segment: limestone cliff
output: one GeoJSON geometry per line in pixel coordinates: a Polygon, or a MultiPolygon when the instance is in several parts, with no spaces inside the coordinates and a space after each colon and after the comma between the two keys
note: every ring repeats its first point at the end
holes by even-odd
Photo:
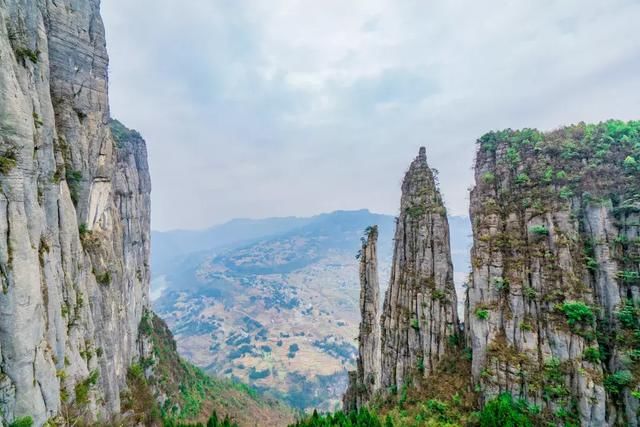
{"type": "Polygon", "coordinates": [[[493,132],[480,139],[475,171],[476,185],[471,194],[471,214],[473,226],[472,278],[468,291],[466,322],[468,342],[472,349],[472,373],[475,386],[484,401],[504,390],[540,406],[544,419],[555,424],[572,423],[588,426],[605,425],[638,425],[639,342],[640,268],[640,123],[611,121],[598,125],[579,124],[548,133],[532,130],[493,132]]]}
{"type": "Polygon", "coordinates": [[[377,226],[371,226],[366,231],[361,250],[359,254],[360,260],[360,283],[361,287],[360,302],[361,321],[359,328],[359,350],[356,371],[349,372],[349,385],[343,401],[344,408],[348,411],[358,409],[368,402],[379,385],[380,369],[380,361],[379,342],[380,338],[379,315],[380,310],[377,248],[378,230],[377,226]]]}
{"type": "Polygon", "coordinates": [[[107,56],[102,22],[99,13],[99,0],[74,1],[4,0],[0,2],[0,219],[0,412],[5,421],[30,415],[38,426],[51,417],[81,416],[89,419],[118,412],[128,366],[137,356],[138,325],[148,301],[149,265],[149,200],[150,186],[144,140],[118,123],[110,122],[107,89],[107,56]]]}
{"type": "Polygon", "coordinates": [[[427,164],[426,153],[423,146],[407,172],[403,181],[400,211],[397,224],[390,284],[385,296],[381,322],[381,387],[385,389],[405,386],[415,378],[426,377],[432,372],[445,351],[450,337],[458,333],[457,303],[453,279],[448,222],[445,208],[432,171],[427,164]]]}

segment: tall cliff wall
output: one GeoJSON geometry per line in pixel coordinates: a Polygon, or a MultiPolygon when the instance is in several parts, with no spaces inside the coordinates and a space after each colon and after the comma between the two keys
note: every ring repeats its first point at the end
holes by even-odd
{"type": "Polygon", "coordinates": [[[423,146],[418,156],[411,164],[402,184],[401,206],[396,228],[394,253],[389,287],[386,293],[381,318],[381,373],[380,386],[383,390],[396,389],[409,384],[412,380],[426,377],[433,371],[446,350],[450,337],[458,333],[457,303],[453,279],[448,222],[445,209],[432,171],[427,164],[426,153],[423,146]]]}
{"type": "Polygon", "coordinates": [[[476,185],[471,194],[471,216],[473,225],[472,278],[468,291],[466,321],[467,335],[472,351],[472,380],[484,401],[504,390],[540,406],[545,419],[557,423],[579,423],[583,425],[638,425],[638,385],[640,381],[640,325],[639,320],[640,286],[640,122],[610,122],[597,125],[580,124],[544,134],[533,130],[494,132],[480,138],[475,172],[476,185]]]}
{"type": "Polygon", "coordinates": [[[107,91],[107,56],[102,22],[99,13],[99,0],[0,0],[0,285],[0,411],[5,420],[31,415],[37,425],[72,408],[88,418],[118,412],[128,366],[137,355],[138,324],[148,301],[149,265],[149,200],[150,186],[144,141],[135,133],[110,120],[107,91]]]}
{"type": "Polygon", "coordinates": [[[349,384],[343,400],[343,405],[346,411],[355,410],[365,405],[371,398],[374,392],[378,389],[380,380],[380,319],[379,314],[380,308],[377,248],[378,230],[377,226],[372,226],[365,231],[362,247],[359,254],[360,260],[360,304],[361,320],[359,328],[359,350],[356,371],[349,373],[349,384]]]}

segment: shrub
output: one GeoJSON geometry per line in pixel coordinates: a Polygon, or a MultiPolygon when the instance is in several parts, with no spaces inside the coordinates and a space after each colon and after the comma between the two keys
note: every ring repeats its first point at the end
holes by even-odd
{"type": "Polygon", "coordinates": [[[572,326],[578,323],[590,323],[594,320],[594,316],[591,308],[583,302],[579,301],[567,301],[562,304],[561,309],[565,315],[567,319],[568,324],[572,326]]]}
{"type": "Polygon", "coordinates": [[[547,227],[543,225],[537,225],[530,227],[529,232],[537,236],[547,236],[549,235],[549,231],[547,227]]]}
{"type": "Polygon", "coordinates": [[[567,186],[563,186],[560,190],[559,195],[559,197],[566,200],[566,199],[570,199],[574,194],[572,190],[568,187],[567,186]]]}
{"type": "Polygon", "coordinates": [[[105,286],[110,284],[111,282],[111,276],[109,271],[107,271],[101,274],[97,274],[96,277],[95,275],[97,283],[105,286]]]}
{"type": "Polygon", "coordinates": [[[617,273],[617,277],[624,283],[631,284],[635,284],[640,282],[640,272],[636,271],[621,271],[617,273]]]}
{"type": "Polygon", "coordinates": [[[525,332],[529,332],[533,330],[533,327],[531,323],[530,322],[523,321],[520,325],[520,329],[525,332]]]}
{"type": "Polygon", "coordinates": [[[75,389],[75,393],[76,403],[79,405],[83,405],[88,403],[89,399],[89,392],[91,387],[97,383],[98,377],[99,374],[97,370],[93,370],[90,374],[86,379],[76,384],[75,389]]]}
{"type": "Polygon", "coordinates": [[[489,317],[489,310],[485,308],[478,308],[475,313],[478,319],[483,320],[487,320],[489,317]]]}
{"type": "Polygon", "coordinates": [[[420,329],[419,323],[418,319],[414,318],[412,318],[411,321],[411,328],[412,328],[417,331],[420,329]]]}
{"type": "Polygon", "coordinates": [[[517,149],[513,147],[509,147],[506,151],[506,156],[508,161],[512,166],[516,166],[521,162],[521,158],[519,153],[517,149]]]}
{"type": "Polygon", "coordinates": [[[604,384],[605,388],[609,393],[617,395],[627,386],[633,381],[633,376],[631,372],[627,370],[622,370],[608,376],[605,380],[604,384]]]}
{"type": "Polygon", "coordinates": [[[599,348],[595,347],[590,347],[585,349],[583,355],[583,359],[592,363],[599,363],[601,359],[601,354],[599,348]]]}
{"type": "Polygon", "coordinates": [[[517,175],[516,179],[516,183],[520,185],[526,184],[530,182],[530,180],[527,174],[523,173],[521,173],[517,175]]]}
{"type": "Polygon", "coordinates": [[[617,314],[618,319],[623,326],[630,329],[636,328],[637,324],[638,314],[634,304],[632,300],[628,299],[624,304],[624,305],[617,314]]]}
{"type": "Polygon", "coordinates": [[[17,164],[17,159],[15,153],[12,151],[8,151],[4,155],[0,155],[0,174],[7,175],[17,164]]]}
{"type": "Polygon", "coordinates": [[[34,422],[31,416],[27,416],[19,418],[18,418],[9,424],[9,427],[31,427],[34,423],[34,422]]]}
{"type": "Polygon", "coordinates": [[[491,184],[495,182],[496,177],[495,176],[492,172],[486,172],[482,177],[483,182],[487,184],[491,184]]]}
{"type": "Polygon", "coordinates": [[[421,217],[426,213],[426,209],[422,206],[411,206],[406,209],[406,214],[411,218],[416,219],[421,217]]]}
{"type": "Polygon", "coordinates": [[[502,278],[495,278],[494,281],[494,288],[495,288],[497,292],[501,293],[508,294],[510,290],[510,286],[508,281],[502,278]]]}
{"type": "Polygon", "coordinates": [[[79,199],[80,186],[82,181],[82,175],[81,171],[68,169],[65,176],[70,193],[72,201],[76,207],[79,199]]]}
{"type": "Polygon", "coordinates": [[[24,65],[26,64],[26,60],[30,60],[34,64],[38,62],[40,53],[38,50],[34,50],[24,47],[18,47],[14,49],[17,60],[24,65]]]}
{"type": "Polygon", "coordinates": [[[525,401],[520,399],[516,400],[508,393],[503,393],[494,399],[487,402],[479,415],[479,422],[481,427],[501,427],[505,426],[516,427],[529,427],[534,425],[531,416],[529,407],[525,401]]]}
{"type": "Polygon", "coordinates": [[[632,156],[627,156],[624,161],[624,167],[630,169],[635,169],[638,167],[638,163],[634,157],[632,156]]]}

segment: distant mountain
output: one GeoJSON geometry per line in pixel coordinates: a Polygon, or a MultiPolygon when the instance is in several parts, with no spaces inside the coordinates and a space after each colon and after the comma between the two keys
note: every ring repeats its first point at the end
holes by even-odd
{"type": "Polygon", "coordinates": [[[153,255],[152,260],[152,270],[155,277],[171,271],[171,267],[188,255],[198,252],[223,248],[281,233],[306,225],[310,222],[312,218],[283,217],[285,218],[251,219],[235,219],[221,225],[215,226],[205,230],[176,230],[163,232],[157,231],[152,232],[153,255]]]}
{"type": "MultiPolygon", "coordinates": [[[[181,353],[203,368],[233,378],[238,378],[286,400],[298,408],[318,407],[332,410],[346,387],[346,371],[352,368],[357,344],[354,340],[359,319],[358,299],[359,295],[357,253],[361,245],[360,240],[366,227],[378,224],[380,272],[383,288],[388,280],[395,224],[395,217],[360,211],[341,211],[304,218],[274,218],[259,220],[237,220],[202,231],[153,233],[152,249],[153,265],[160,265],[153,273],[156,296],[154,307],[167,322],[174,333],[181,353]]],[[[470,227],[465,217],[451,217],[452,245],[457,274],[463,278],[467,270],[470,227]]]]}

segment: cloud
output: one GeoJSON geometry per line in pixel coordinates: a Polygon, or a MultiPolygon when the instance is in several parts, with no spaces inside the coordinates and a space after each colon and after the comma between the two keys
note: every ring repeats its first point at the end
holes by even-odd
{"type": "Polygon", "coordinates": [[[111,94],[112,114],[143,133],[148,141],[153,183],[153,226],[158,229],[203,227],[238,216],[305,215],[331,210],[367,207],[378,212],[396,213],[402,176],[420,145],[426,145],[431,166],[438,168],[446,202],[452,213],[466,213],[476,138],[489,130],[508,127],[536,127],[548,129],[572,122],[638,118],[640,79],[639,40],[634,18],[640,15],[640,4],[634,0],[588,1],[582,0],[521,2],[491,0],[483,2],[366,0],[350,2],[289,0],[272,1],[192,0],[183,3],[169,0],[104,0],[102,5],[111,60],[111,94]]]}

